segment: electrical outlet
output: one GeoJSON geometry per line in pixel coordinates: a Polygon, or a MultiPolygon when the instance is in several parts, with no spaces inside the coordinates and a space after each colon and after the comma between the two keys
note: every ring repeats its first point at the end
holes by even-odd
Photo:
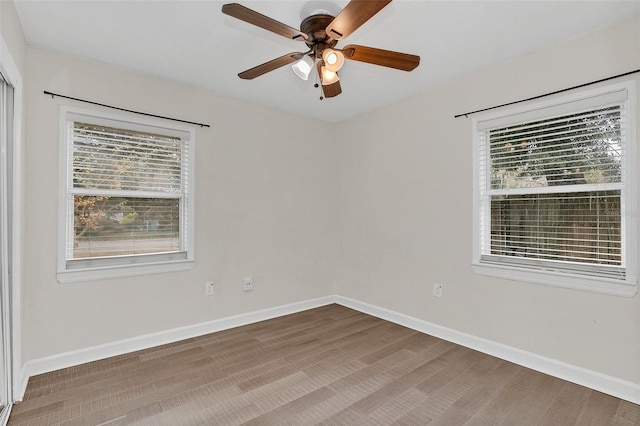
{"type": "Polygon", "coordinates": [[[443,285],[441,284],[436,283],[435,285],[434,283],[433,294],[434,296],[440,298],[442,298],[443,290],[443,285]]]}
{"type": "Polygon", "coordinates": [[[250,291],[254,289],[254,286],[253,279],[250,277],[243,279],[243,290],[246,291],[250,291]]]}
{"type": "Polygon", "coordinates": [[[208,296],[214,295],[214,282],[209,282],[205,283],[205,295],[208,296]]]}

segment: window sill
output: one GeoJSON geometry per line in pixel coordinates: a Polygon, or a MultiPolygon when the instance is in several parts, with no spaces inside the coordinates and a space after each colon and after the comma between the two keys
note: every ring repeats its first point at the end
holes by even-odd
{"type": "Polygon", "coordinates": [[[145,263],[129,265],[109,266],[66,270],[58,271],[57,278],[60,283],[74,283],[78,282],[109,279],[136,276],[158,274],[170,272],[183,271],[192,268],[195,262],[192,260],[175,260],[177,261],[145,263]]]}
{"type": "Polygon", "coordinates": [[[550,271],[534,271],[516,267],[481,263],[479,262],[473,262],[474,271],[479,274],[489,276],[523,282],[527,282],[575,290],[585,291],[616,296],[631,297],[637,293],[637,283],[629,280],[625,281],[602,278],[592,278],[576,274],[552,272],[550,271]]]}

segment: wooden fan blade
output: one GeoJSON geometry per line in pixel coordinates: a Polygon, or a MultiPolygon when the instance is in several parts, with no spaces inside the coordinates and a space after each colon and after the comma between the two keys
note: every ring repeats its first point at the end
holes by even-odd
{"type": "Polygon", "coordinates": [[[419,65],[421,57],[414,55],[357,45],[348,45],[342,49],[343,55],[348,59],[392,68],[405,71],[411,71],[419,65]]]}
{"type": "Polygon", "coordinates": [[[222,12],[228,15],[251,24],[291,39],[298,39],[307,40],[308,36],[297,29],[291,27],[241,5],[236,3],[231,3],[222,5],[222,12]]]}
{"type": "Polygon", "coordinates": [[[352,33],[382,9],[389,4],[392,0],[352,0],[345,7],[333,20],[325,29],[327,35],[334,40],[339,40],[346,37],[352,33]]]}
{"type": "Polygon", "coordinates": [[[271,71],[286,65],[294,62],[302,58],[305,54],[298,52],[293,52],[267,62],[242,72],[237,75],[243,79],[252,79],[271,71]]]}
{"type": "Polygon", "coordinates": [[[342,93],[340,82],[341,81],[336,81],[335,83],[328,85],[323,85],[322,88],[324,95],[325,98],[329,98],[337,96],[342,93]]]}

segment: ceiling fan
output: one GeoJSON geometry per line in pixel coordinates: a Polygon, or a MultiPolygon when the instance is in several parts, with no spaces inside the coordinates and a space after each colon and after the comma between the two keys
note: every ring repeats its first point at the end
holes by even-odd
{"type": "Polygon", "coordinates": [[[290,39],[302,41],[306,44],[309,50],[305,52],[292,52],[237,74],[241,79],[252,79],[294,62],[293,70],[301,78],[306,80],[315,62],[325,98],[334,97],[342,93],[338,72],[341,68],[345,59],[363,62],[410,72],[419,65],[420,57],[415,55],[352,44],[341,49],[335,48],[338,42],[352,33],[390,3],[393,0],[352,0],[334,17],[324,12],[318,12],[304,19],[300,25],[300,30],[291,27],[236,3],[224,4],[222,8],[223,13],[290,39]]]}

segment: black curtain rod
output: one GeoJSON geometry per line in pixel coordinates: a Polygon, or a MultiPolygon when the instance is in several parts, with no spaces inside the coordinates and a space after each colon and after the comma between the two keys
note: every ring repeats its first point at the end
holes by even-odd
{"type": "Polygon", "coordinates": [[[473,111],[461,114],[455,115],[454,118],[464,117],[468,117],[468,115],[495,109],[520,103],[538,99],[544,97],[549,96],[568,91],[599,83],[625,76],[640,72],[640,68],[632,71],[586,83],[571,87],[540,95],[524,99],[503,104],[486,108],[473,111]]]}
{"type": "Polygon", "coordinates": [[[185,120],[168,117],[149,113],[131,110],[113,106],[104,104],[82,99],[71,97],[50,92],[45,90],[44,93],[45,95],[49,95],[58,97],[72,100],[109,108],[121,111],[138,114],[151,117],[164,119],[183,123],[195,125],[202,127],[211,127],[207,124],[193,122],[185,120]]]}

